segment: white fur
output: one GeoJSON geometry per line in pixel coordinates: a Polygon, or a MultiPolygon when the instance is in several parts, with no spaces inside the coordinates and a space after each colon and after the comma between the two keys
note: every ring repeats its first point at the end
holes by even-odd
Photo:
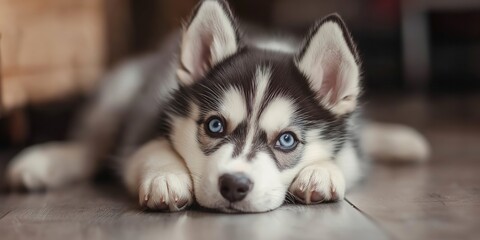
{"type": "Polygon", "coordinates": [[[271,76],[271,69],[268,67],[262,66],[258,66],[256,70],[255,77],[254,82],[255,80],[256,85],[254,98],[253,111],[256,115],[257,116],[262,102],[264,99],[271,76]]]}
{"type": "Polygon", "coordinates": [[[357,97],[360,91],[359,84],[359,69],[343,35],[341,28],[336,22],[327,22],[321,25],[311,40],[302,58],[297,63],[298,68],[308,77],[312,89],[317,92],[320,102],[327,108],[336,114],[341,115],[352,111],[356,108],[357,97]]]}
{"type": "Polygon", "coordinates": [[[198,142],[195,136],[197,135],[197,125],[196,120],[199,114],[199,107],[192,103],[190,116],[186,118],[178,117],[172,117],[172,128],[171,141],[174,149],[182,156],[186,163],[191,173],[194,180],[197,175],[196,169],[202,168],[204,162],[201,160],[205,158],[202,151],[198,146],[198,142]]]}
{"type": "Polygon", "coordinates": [[[248,161],[242,156],[232,159],[233,144],[226,144],[206,159],[202,159],[203,163],[201,168],[193,170],[198,174],[194,177],[196,193],[195,191],[196,200],[203,206],[228,211],[227,207],[231,206],[237,210],[248,212],[258,212],[267,211],[276,208],[282,204],[287,186],[281,180],[281,174],[272,159],[266,153],[258,153],[254,159],[248,161]],[[239,202],[230,203],[222,197],[218,189],[218,178],[222,175],[228,173],[235,173],[240,172],[248,176],[254,184],[252,189],[245,199],[239,202]]]}
{"type": "Polygon", "coordinates": [[[319,161],[302,169],[290,187],[289,191],[297,195],[297,197],[301,197],[306,204],[314,203],[314,199],[312,202],[312,195],[315,193],[323,197],[322,201],[338,200],[344,198],[346,188],[344,175],[337,165],[330,161],[319,161]]]}
{"type": "Polygon", "coordinates": [[[355,150],[350,141],[347,141],[338,154],[336,158],[336,163],[343,173],[345,178],[346,189],[349,189],[355,185],[361,178],[363,173],[362,169],[360,165],[360,160],[358,155],[355,150]]]}
{"type": "Polygon", "coordinates": [[[263,39],[254,42],[254,45],[259,48],[262,49],[280,52],[289,53],[294,53],[297,49],[294,45],[289,42],[285,41],[281,41],[280,39],[274,39],[276,40],[270,39],[263,39]]]}
{"type": "Polygon", "coordinates": [[[251,148],[251,144],[253,140],[255,134],[255,130],[258,126],[254,123],[258,116],[263,99],[264,100],[268,85],[270,81],[271,74],[271,70],[267,67],[262,66],[258,66],[255,75],[254,80],[256,84],[252,113],[250,119],[251,123],[247,133],[246,142],[243,152],[244,155],[249,152],[251,148]]]}
{"type": "Polygon", "coordinates": [[[184,33],[182,41],[180,59],[186,70],[180,69],[176,72],[180,81],[186,85],[190,84],[201,77],[212,67],[237,51],[238,45],[236,38],[235,28],[227,15],[230,13],[226,13],[218,1],[204,1],[201,5],[192,21],[184,33]],[[204,55],[206,53],[209,55],[204,55]]]}
{"type": "Polygon", "coordinates": [[[128,159],[124,171],[124,181],[131,193],[138,194],[140,204],[151,209],[178,211],[189,205],[193,202],[193,195],[192,182],[190,174],[183,161],[176,151],[172,149],[170,143],[164,139],[150,141],[143,146],[128,159]]]}
{"type": "Polygon", "coordinates": [[[230,173],[236,171],[235,162],[247,162],[249,166],[250,167],[243,172],[250,177],[254,183],[253,189],[251,191],[243,201],[233,204],[233,207],[247,212],[259,212],[271,210],[277,208],[283,203],[288,185],[283,184],[282,179],[283,173],[279,171],[275,163],[267,153],[260,152],[249,162],[242,158],[236,159],[224,166],[224,172],[230,173]]]}
{"type": "Polygon", "coordinates": [[[222,104],[220,110],[223,116],[228,119],[230,124],[228,128],[233,129],[247,117],[247,109],[245,104],[245,100],[244,95],[240,93],[238,89],[232,88],[224,93],[222,104]]]}
{"type": "Polygon", "coordinates": [[[366,126],[362,134],[362,143],[368,155],[369,155],[374,159],[378,161],[393,162],[402,162],[406,163],[411,162],[424,162],[428,160],[430,155],[430,148],[426,139],[419,133],[415,130],[409,127],[403,125],[374,123],[366,126]]]}
{"type": "Polygon", "coordinates": [[[265,109],[262,114],[259,121],[260,127],[268,133],[272,133],[280,131],[288,127],[291,123],[291,119],[294,115],[295,110],[291,101],[283,97],[280,97],[273,100],[269,104],[265,109]]]}
{"type": "Polygon", "coordinates": [[[333,147],[333,142],[321,139],[321,130],[311,130],[306,133],[306,141],[305,139],[306,144],[303,155],[302,160],[305,164],[310,164],[319,161],[326,161],[330,160],[332,156],[333,147]]]}
{"type": "Polygon", "coordinates": [[[57,188],[65,185],[73,181],[83,180],[89,178],[93,174],[95,167],[95,163],[89,159],[85,148],[83,145],[71,142],[60,143],[52,142],[34,146],[26,149],[12,160],[7,169],[7,180],[13,188],[24,187],[29,190],[34,190],[46,188],[57,188]]]}

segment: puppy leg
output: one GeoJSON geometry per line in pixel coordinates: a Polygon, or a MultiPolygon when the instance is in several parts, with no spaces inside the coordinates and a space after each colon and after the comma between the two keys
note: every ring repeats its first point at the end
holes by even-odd
{"type": "Polygon", "coordinates": [[[93,95],[87,104],[82,110],[74,124],[72,136],[73,141],[61,143],[50,143],[33,146],[23,151],[12,160],[7,170],[7,178],[13,188],[24,187],[28,190],[33,190],[41,188],[52,188],[65,185],[69,182],[86,179],[92,176],[105,159],[115,142],[123,120],[129,109],[130,104],[134,99],[142,85],[142,68],[136,61],[119,67],[106,76],[104,80],[100,81],[101,85],[97,92],[93,95]]]}
{"type": "Polygon", "coordinates": [[[410,127],[398,124],[374,123],[370,123],[365,126],[362,133],[363,146],[367,154],[377,161],[383,162],[402,163],[409,163],[424,162],[428,160],[431,152],[429,144],[426,138],[416,130],[410,127]]]}
{"type": "Polygon", "coordinates": [[[68,183],[89,178],[95,172],[96,166],[95,162],[90,160],[87,148],[85,145],[73,142],[53,142],[30,147],[23,151],[12,160],[7,168],[7,181],[13,189],[20,188],[25,188],[29,190],[47,189],[60,187],[68,183]]]}
{"type": "Polygon", "coordinates": [[[311,164],[301,170],[289,188],[289,192],[293,194],[296,199],[305,204],[315,204],[323,202],[340,200],[344,198],[346,186],[343,173],[337,165],[330,161],[324,161],[311,164]]]}
{"type": "Polygon", "coordinates": [[[193,195],[192,180],[189,172],[183,160],[171,146],[167,139],[151,140],[143,146],[127,160],[123,175],[124,181],[128,189],[134,194],[138,195],[140,206],[155,210],[178,211],[190,206],[193,201],[193,195]]]}

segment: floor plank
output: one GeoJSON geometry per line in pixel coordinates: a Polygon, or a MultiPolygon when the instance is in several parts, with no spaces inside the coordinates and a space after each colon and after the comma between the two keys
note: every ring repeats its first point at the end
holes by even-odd
{"type": "Polygon", "coordinates": [[[350,202],[360,209],[399,239],[480,239],[480,144],[480,132],[474,129],[458,127],[454,128],[446,126],[440,129],[427,130],[427,135],[431,141],[434,150],[431,162],[424,165],[402,166],[374,166],[364,184],[357,188],[347,196],[350,202]]]}
{"type": "Polygon", "coordinates": [[[307,207],[296,205],[287,205],[271,212],[259,214],[223,214],[194,210],[177,213],[160,213],[142,212],[137,209],[134,201],[125,197],[118,188],[109,186],[92,186],[84,185],[71,188],[67,190],[46,193],[28,194],[14,194],[0,196],[0,211],[3,215],[0,220],[0,227],[1,239],[21,239],[25,238],[50,239],[199,239],[308,239],[330,238],[335,239],[389,239],[388,235],[375,224],[346,202],[333,203],[307,207]]]}

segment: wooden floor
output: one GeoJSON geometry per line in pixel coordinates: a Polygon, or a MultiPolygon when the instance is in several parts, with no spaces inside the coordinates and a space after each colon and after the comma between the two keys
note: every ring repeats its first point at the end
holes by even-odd
{"type": "Polygon", "coordinates": [[[347,200],[367,217],[375,222],[381,228],[397,239],[480,239],[480,131],[459,133],[459,129],[453,132],[429,134],[434,140],[435,151],[432,162],[419,166],[375,166],[364,184],[355,189],[347,195],[347,200]]]}
{"type": "Polygon", "coordinates": [[[177,213],[160,213],[142,212],[136,207],[135,200],[128,198],[120,187],[111,183],[89,184],[79,185],[60,191],[30,194],[0,194],[0,239],[143,239],[325,239],[480,239],[480,124],[440,121],[418,125],[431,141],[433,148],[433,156],[430,162],[422,165],[405,166],[397,165],[374,165],[367,178],[359,187],[347,194],[346,201],[310,206],[286,205],[272,212],[257,214],[232,215],[193,210],[177,213]]]}

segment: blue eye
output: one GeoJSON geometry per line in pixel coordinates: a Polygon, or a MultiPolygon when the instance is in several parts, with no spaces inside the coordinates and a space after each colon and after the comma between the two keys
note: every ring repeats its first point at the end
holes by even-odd
{"type": "Polygon", "coordinates": [[[218,117],[211,117],[208,121],[207,119],[206,130],[207,134],[208,134],[213,137],[221,137],[222,134],[223,136],[224,128],[224,124],[222,119],[218,117]]]}
{"type": "Polygon", "coordinates": [[[289,132],[287,132],[280,135],[276,143],[276,147],[282,150],[293,150],[296,146],[298,142],[293,133],[289,132]]]}

